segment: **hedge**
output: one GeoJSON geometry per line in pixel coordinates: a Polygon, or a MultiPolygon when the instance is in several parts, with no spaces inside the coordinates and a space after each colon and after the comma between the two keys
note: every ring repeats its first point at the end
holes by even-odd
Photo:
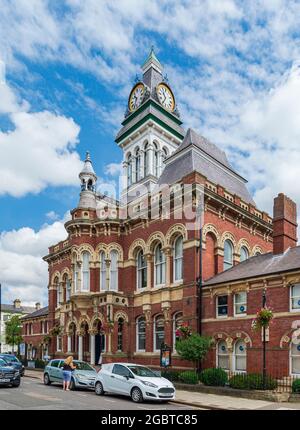
{"type": "Polygon", "coordinates": [[[202,371],[199,378],[201,382],[205,385],[210,386],[225,386],[228,380],[228,378],[227,374],[223,369],[219,368],[209,368],[202,371]]]}
{"type": "MultiPolygon", "coordinates": [[[[260,390],[264,389],[263,378],[262,374],[239,374],[232,376],[229,380],[229,385],[231,388],[240,389],[256,390],[260,390]]],[[[270,377],[271,376],[266,376],[265,385],[265,390],[273,390],[277,388],[277,381],[270,377]]]]}

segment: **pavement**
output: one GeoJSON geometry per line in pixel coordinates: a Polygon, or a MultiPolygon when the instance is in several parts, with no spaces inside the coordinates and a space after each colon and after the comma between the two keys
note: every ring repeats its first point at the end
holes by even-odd
{"type": "MultiPolygon", "coordinates": [[[[130,399],[118,396],[105,396],[100,399],[105,399],[105,403],[109,403],[113,404],[118,399],[116,409],[123,407],[129,409],[174,409],[183,408],[187,409],[220,410],[300,410],[300,403],[291,403],[285,402],[279,403],[260,400],[256,400],[204,393],[200,393],[193,391],[176,390],[176,400],[166,405],[159,405],[156,403],[146,403],[137,407],[130,399]]],[[[24,381],[25,383],[27,378],[29,380],[38,380],[40,385],[42,385],[43,378],[43,374],[41,371],[33,370],[26,370],[24,381]]],[[[99,398],[92,392],[84,392],[90,401],[91,398],[90,393],[96,398],[95,406],[99,407],[99,398]]],[[[73,393],[73,392],[64,393],[57,387],[53,386],[55,390],[62,392],[63,396],[68,395],[72,393],[76,395],[78,392],[73,393]]],[[[89,406],[93,409],[94,401],[89,406]]],[[[45,387],[46,390],[53,387],[45,387]]],[[[32,385],[37,385],[33,381],[32,385]]],[[[1,408],[1,399],[0,401],[0,410],[1,408]]],[[[79,393],[79,396],[84,394],[79,393]]]]}

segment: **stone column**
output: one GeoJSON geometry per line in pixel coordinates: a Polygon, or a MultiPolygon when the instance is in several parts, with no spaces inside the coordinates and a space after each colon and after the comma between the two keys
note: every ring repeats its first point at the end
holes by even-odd
{"type": "Polygon", "coordinates": [[[79,333],[78,340],[78,360],[83,360],[83,336],[80,334],[79,333]]]}
{"type": "Polygon", "coordinates": [[[164,151],[160,150],[158,152],[158,176],[160,176],[162,172],[163,168],[163,158],[162,156],[163,152],[164,151]]]}
{"type": "Polygon", "coordinates": [[[144,176],[145,164],[145,152],[146,151],[142,150],[140,152],[140,179],[144,178],[145,174],[144,176]]]}
{"type": "Polygon", "coordinates": [[[149,166],[148,170],[148,174],[153,175],[154,175],[154,148],[152,144],[150,144],[149,147],[148,152],[149,166]]]}
{"type": "Polygon", "coordinates": [[[91,331],[90,334],[90,363],[91,365],[95,365],[95,335],[94,331],[91,331]]]}
{"type": "Polygon", "coordinates": [[[105,260],[106,266],[106,286],[105,290],[108,291],[110,288],[110,263],[111,263],[109,259],[107,259],[105,260]]]}
{"type": "Polygon", "coordinates": [[[130,182],[135,183],[136,181],[136,157],[134,156],[132,156],[132,181],[130,182]]]}
{"type": "Polygon", "coordinates": [[[164,250],[166,261],[166,270],[165,285],[168,286],[170,285],[171,275],[170,270],[171,272],[171,252],[173,250],[169,247],[167,248],[164,249],[164,250]]]}
{"type": "Polygon", "coordinates": [[[147,288],[151,288],[151,282],[152,262],[152,254],[146,254],[147,266],[147,288]]]}

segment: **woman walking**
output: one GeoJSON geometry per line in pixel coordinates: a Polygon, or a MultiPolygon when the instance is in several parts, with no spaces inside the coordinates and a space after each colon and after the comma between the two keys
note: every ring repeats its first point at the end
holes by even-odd
{"type": "Polygon", "coordinates": [[[63,390],[69,391],[70,390],[69,388],[71,380],[72,370],[74,370],[76,367],[73,362],[73,358],[72,356],[68,356],[64,362],[63,369],[63,390]]]}

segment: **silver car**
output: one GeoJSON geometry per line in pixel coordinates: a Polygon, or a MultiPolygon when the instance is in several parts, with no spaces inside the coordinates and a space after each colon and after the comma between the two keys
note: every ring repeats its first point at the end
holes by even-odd
{"type": "MultiPolygon", "coordinates": [[[[74,360],[74,362],[76,369],[72,371],[72,376],[70,384],[70,389],[73,390],[80,388],[94,388],[97,372],[92,366],[85,362],[77,360],[74,360]]],[[[63,384],[63,370],[64,360],[60,359],[52,359],[44,369],[44,384],[49,385],[52,383],[56,383],[63,384]]]]}

